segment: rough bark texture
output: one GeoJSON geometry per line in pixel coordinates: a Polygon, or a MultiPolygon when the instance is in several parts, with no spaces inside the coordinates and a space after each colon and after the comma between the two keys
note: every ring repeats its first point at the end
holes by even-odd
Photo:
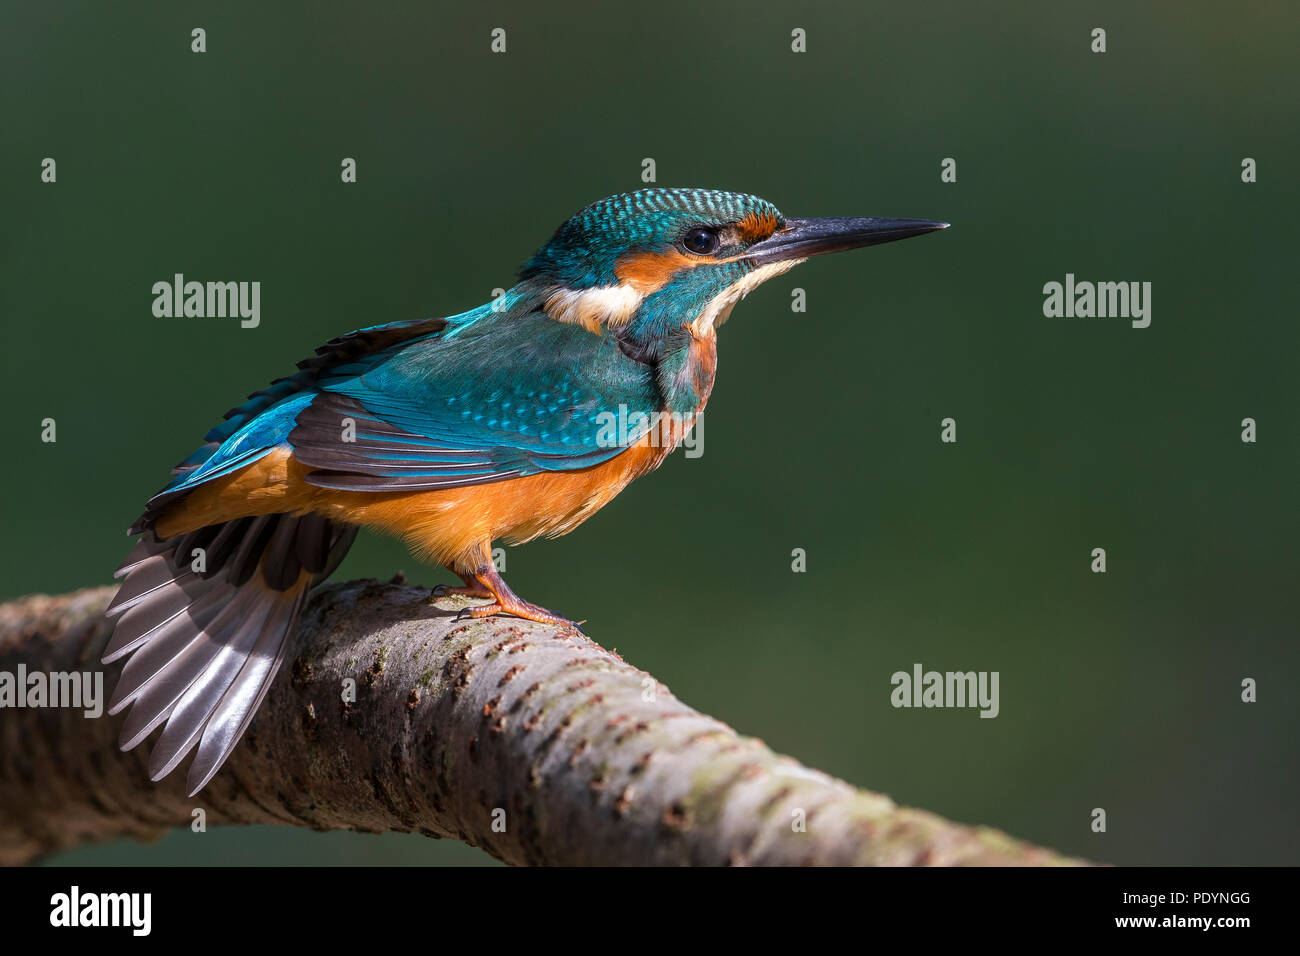
{"type": "MultiPolygon", "coordinates": [[[[154,785],[145,772],[148,743],[125,755],[115,745],[120,716],[89,719],[71,707],[0,710],[0,863],[21,863],[62,848],[121,836],[150,837],[191,821],[194,808],[205,807],[208,823],[274,824],[377,832],[393,830],[456,838],[513,864],[989,864],[1040,865],[1076,862],[986,828],[960,826],[807,768],[676,700],[665,687],[581,634],[506,618],[456,622],[463,598],[432,599],[430,591],[370,581],[333,585],[313,596],[288,659],[244,739],[214,781],[194,799],[184,796],[182,771],[154,785]],[[355,703],[342,699],[346,679],[356,681],[355,703]],[[793,825],[798,809],[807,821],[802,833],[793,825]]],[[[95,671],[110,628],[101,616],[113,588],[96,588],[56,597],[33,596],[0,606],[0,671],[95,671]]],[[[117,668],[109,667],[104,700],[110,695],[117,668]]]]}

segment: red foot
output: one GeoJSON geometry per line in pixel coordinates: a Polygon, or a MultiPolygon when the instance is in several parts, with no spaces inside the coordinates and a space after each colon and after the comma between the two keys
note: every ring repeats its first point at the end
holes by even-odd
{"type": "Polygon", "coordinates": [[[507,614],[534,622],[562,627],[577,627],[581,622],[574,622],[544,608],[521,599],[509,588],[494,568],[490,566],[474,572],[472,576],[460,575],[466,582],[466,587],[439,587],[440,593],[459,594],[472,597],[492,598],[492,603],[464,608],[458,615],[458,619],[468,618],[480,619],[503,614],[507,614]]]}

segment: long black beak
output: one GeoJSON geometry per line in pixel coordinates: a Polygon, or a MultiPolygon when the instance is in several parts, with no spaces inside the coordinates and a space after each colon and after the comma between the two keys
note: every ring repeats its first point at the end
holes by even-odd
{"type": "Polygon", "coordinates": [[[904,219],[833,217],[806,219],[787,218],[783,227],[771,236],[749,247],[743,256],[761,264],[802,258],[901,240],[948,228],[949,224],[944,222],[904,219]]]}

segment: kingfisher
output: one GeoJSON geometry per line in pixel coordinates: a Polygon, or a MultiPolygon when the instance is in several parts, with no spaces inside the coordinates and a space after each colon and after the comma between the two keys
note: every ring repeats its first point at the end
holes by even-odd
{"type": "Polygon", "coordinates": [[[812,256],[899,240],[946,228],[946,222],[880,218],[791,218],[753,194],[689,188],[650,188],[603,199],[577,212],[523,265],[515,285],[487,304],[450,317],[414,319],[367,327],[329,340],[291,374],[252,394],[211,430],[128,531],[139,539],[115,575],[124,580],[107,610],[116,626],[102,658],[106,664],[127,656],[108,713],[128,708],[119,745],[129,751],[164,723],[147,764],[156,782],[194,751],[186,782],[191,796],[207,785],[236,745],[273,681],[308,593],[335,570],[361,527],[401,537],[418,557],[451,570],[464,584],[437,590],[485,600],[460,612],[470,619],[502,614],[567,627],[568,619],[516,596],[493,566],[491,545],[564,535],[589,518],[634,479],[656,468],[685,436],[708,402],[716,372],[716,333],[741,297],[812,256]]]}

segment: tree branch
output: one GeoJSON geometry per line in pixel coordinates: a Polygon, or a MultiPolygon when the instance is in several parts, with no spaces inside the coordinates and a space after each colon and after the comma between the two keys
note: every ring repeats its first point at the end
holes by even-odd
{"type": "MultiPolygon", "coordinates": [[[[463,598],[432,599],[428,590],[364,581],[324,587],[308,604],[286,663],[239,747],[210,785],[194,799],[185,797],[181,772],[155,785],[148,780],[146,744],[125,755],[115,745],[120,718],[87,719],[80,708],[31,708],[0,711],[0,863],[21,863],[62,848],[122,836],[146,838],[191,822],[193,809],[204,807],[208,823],[304,825],[318,830],[399,831],[459,839],[513,864],[894,864],[905,865],[1077,863],[989,829],[956,825],[804,767],[676,700],[665,687],[581,634],[507,618],[456,622],[463,598]],[[344,702],[345,679],[356,681],[356,702],[344,702]]],[[[106,671],[104,704],[117,672],[98,663],[110,629],[101,614],[114,589],[96,588],[56,597],[37,595],[0,605],[0,673],[106,671]]]]}

